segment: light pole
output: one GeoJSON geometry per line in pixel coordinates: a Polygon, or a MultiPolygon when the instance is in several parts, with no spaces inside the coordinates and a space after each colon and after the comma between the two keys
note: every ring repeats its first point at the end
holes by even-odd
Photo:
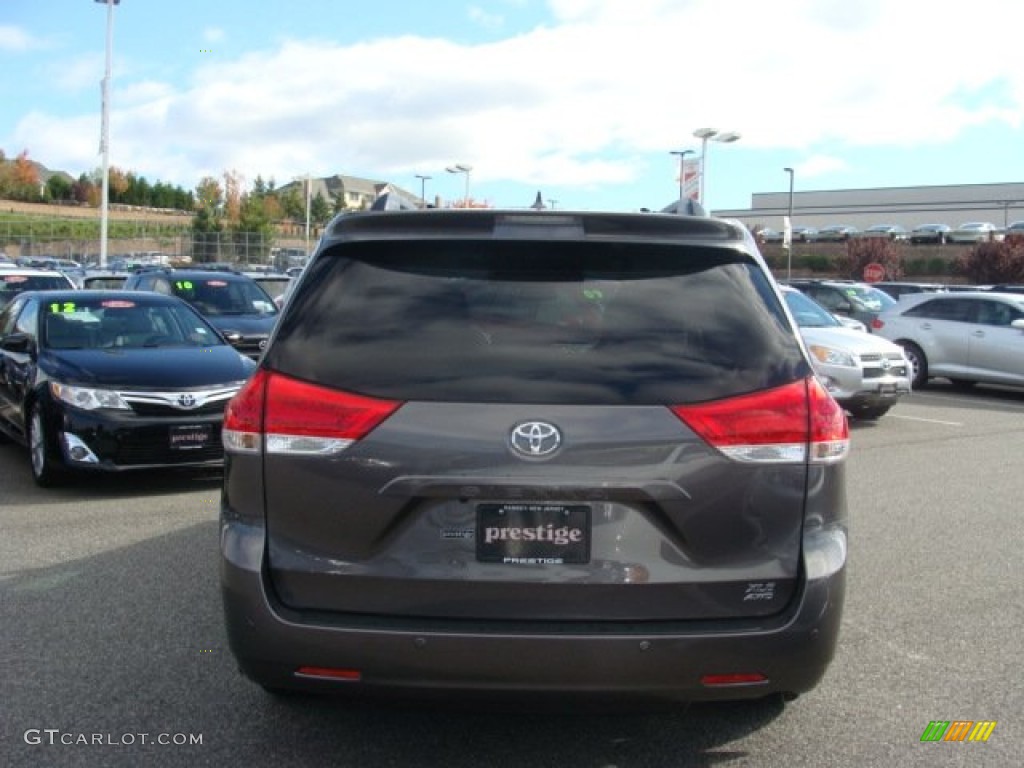
{"type": "Polygon", "coordinates": [[[111,67],[113,32],[113,6],[118,5],[121,0],[94,0],[107,6],[106,41],[105,71],[101,86],[101,131],[100,148],[102,155],[101,229],[100,241],[99,267],[105,267],[107,263],[109,214],[109,91],[111,75],[111,67]]]}
{"type": "MultiPolygon", "coordinates": [[[[740,134],[732,131],[722,132],[712,128],[702,128],[694,132],[693,136],[702,140],[700,164],[698,201],[704,205],[706,200],[706,184],[708,141],[711,140],[722,143],[731,143],[741,139],[740,134]]],[[[709,206],[704,207],[710,212],[709,206]]]]}
{"type": "Polygon", "coordinates": [[[685,170],[685,155],[694,154],[694,150],[682,150],[680,151],[670,151],[670,155],[679,155],[679,172],[678,195],[677,214],[682,215],[684,211],[684,204],[685,194],[684,190],[685,170]]]}
{"type": "Polygon", "coordinates": [[[308,261],[310,254],[310,234],[311,212],[311,187],[312,181],[311,177],[307,172],[306,177],[305,226],[305,244],[306,258],[308,261]]]}
{"type": "Polygon", "coordinates": [[[472,166],[467,164],[457,163],[446,168],[447,172],[456,174],[460,173],[465,174],[465,193],[463,203],[463,207],[469,207],[470,172],[472,171],[472,166]]]}
{"type": "Polygon", "coordinates": [[[421,201],[424,208],[428,206],[425,198],[425,185],[426,181],[432,179],[432,177],[428,175],[415,174],[416,178],[420,179],[421,183],[421,201]]]}
{"type": "Polygon", "coordinates": [[[783,169],[789,176],[788,216],[784,236],[784,242],[787,252],[787,279],[791,279],[792,248],[793,214],[794,168],[787,167],[783,169]]]}

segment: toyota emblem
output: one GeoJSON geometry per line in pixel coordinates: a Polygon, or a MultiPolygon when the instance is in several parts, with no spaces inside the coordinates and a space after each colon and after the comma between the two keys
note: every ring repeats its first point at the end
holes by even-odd
{"type": "Polygon", "coordinates": [[[192,408],[196,406],[196,398],[192,394],[186,393],[179,396],[177,400],[178,404],[181,408],[192,408]]]}
{"type": "Polygon", "coordinates": [[[541,458],[553,454],[560,446],[562,442],[562,435],[558,428],[548,422],[534,421],[528,421],[516,425],[512,430],[510,436],[510,444],[515,453],[525,458],[541,458]]]}

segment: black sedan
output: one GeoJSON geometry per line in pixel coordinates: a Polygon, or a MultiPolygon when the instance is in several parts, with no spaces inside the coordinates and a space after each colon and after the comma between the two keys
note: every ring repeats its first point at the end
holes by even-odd
{"type": "Polygon", "coordinates": [[[56,485],[77,470],[121,471],[162,467],[219,466],[224,462],[220,431],[225,405],[254,370],[256,364],[233,347],[187,303],[175,297],[144,291],[25,291],[0,313],[0,432],[29,448],[33,476],[40,486],[56,485]]]}

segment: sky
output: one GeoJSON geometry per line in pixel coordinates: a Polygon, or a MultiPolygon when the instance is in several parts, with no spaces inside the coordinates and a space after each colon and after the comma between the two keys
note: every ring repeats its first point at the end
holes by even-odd
{"type": "MultiPolygon", "coordinates": [[[[299,177],[342,174],[389,182],[445,204],[466,195],[498,207],[527,207],[540,195],[551,208],[588,210],[659,210],[678,198],[679,157],[672,152],[705,150],[704,203],[711,210],[748,208],[755,193],[788,191],[790,166],[796,191],[1014,182],[1024,181],[1024,4],[1016,0],[974,0],[968,5],[922,0],[401,0],[376,3],[347,0],[122,0],[113,10],[110,97],[110,164],[140,176],[194,190],[202,177],[238,173],[249,188],[258,176],[281,186],[299,177]],[[731,144],[692,136],[703,127],[741,136],[731,144]],[[445,171],[456,163],[472,169],[466,174],[445,171]]],[[[77,176],[100,168],[101,81],[105,73],[108,10],[103,0],[0,0],[0,148],[10,158],[27,149],[30,159],[77,176]]]]}

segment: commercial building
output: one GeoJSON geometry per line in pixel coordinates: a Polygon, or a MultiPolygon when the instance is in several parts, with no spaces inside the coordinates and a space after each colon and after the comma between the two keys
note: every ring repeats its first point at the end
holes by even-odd
{"type": "MultiPolygon", "coordinates": [[[[944,223],[954,227],[969,221],[986,221],[1002,227],[1017,220],[1024,220],[1024,183],[1012,183],[882,188],[820,191],[795,191],[793,197],[793,225],[819,228],[832,225],[849,225],[861,230],[880,224],[900,225],[909,230],[920,224],[931,223],[944,223]]],[[[789,208],[789,190],[777,192],[753,194],[750,209],[714,210],[712,215],[741,220],[751,228],[758,225],[781,231],[789,208]]]]}

